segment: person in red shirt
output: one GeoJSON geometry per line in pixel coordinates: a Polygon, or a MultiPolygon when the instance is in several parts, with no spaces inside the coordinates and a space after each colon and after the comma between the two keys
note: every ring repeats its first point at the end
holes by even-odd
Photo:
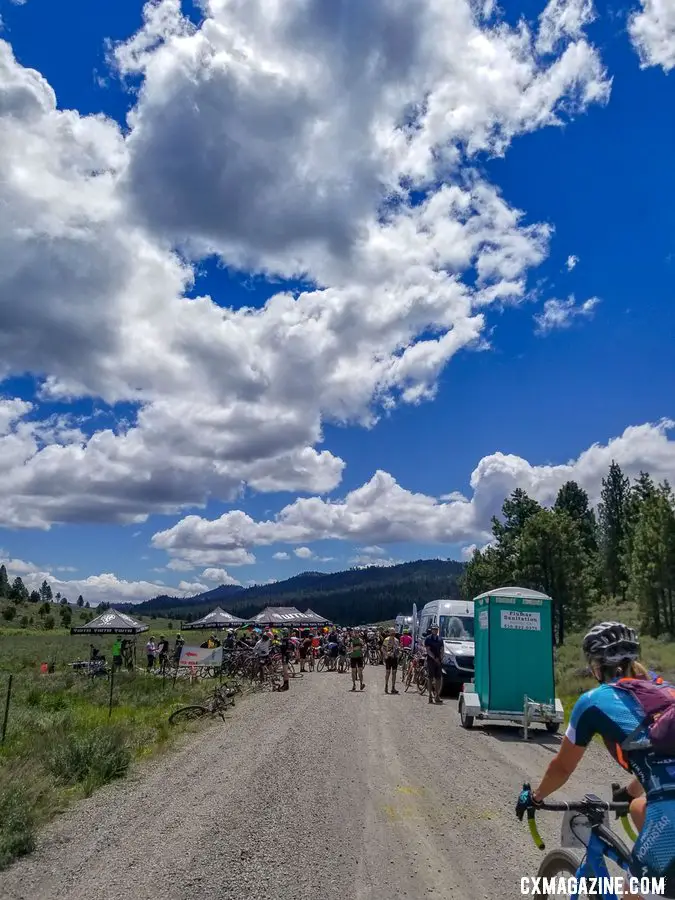
{"type": "Polygon", "coordinates": [[[403,649],[408,649],[412,647],[413,641],[412,637],[408,629],[405,629],[399,640],[400,646],[403,649]]]}

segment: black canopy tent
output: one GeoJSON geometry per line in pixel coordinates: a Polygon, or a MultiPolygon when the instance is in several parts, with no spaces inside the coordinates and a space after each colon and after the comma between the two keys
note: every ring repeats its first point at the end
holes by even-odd
{"type": "Polygon", "coordinates": [[[246,621],[227,612],[220,607],[216,608],[197,621],[183,624],[182,630],[186,630],[209,629],[218,630],[226,628],[237,628],[247,623],[246,621]]]}
{"type": "Polygon", "coordinates": [[[307,620],[307,624],[321,626],[327,625],[331,624],[329,620],[321,616],[308,608],[304,614],[307,620]]]}
{"type": "MultiPolygon", "coordinates": [[[[80,626],[71,627],[70,634],[109,634],[136,635],[149,629],[148,625],[143,623],[129,615],[110,608],[89,622],[80,626]]],[[[136,641],[128,641],[126,651],[123,646],[123,657],[126,661],[127,668],[134,669],[136,660],[136,641]]],[[[91,662],[105,659],[98,656],[98,651],[92,644],[91,662]]]]}
{"type": "Polygon", "coordinates": [[[149,626],[135,619],[131,616],[113,609],[109,609],[84,625],[71,627],[70,634],[137,634],[148,630],[149,626]]]}
{"type": "Polygon", "coordinates": [[[307,615],[294,607],[267,607],[250,620],[255,625],[279,627],[300,627],[312,624],[315,624],[308,619],[307,615]]]}

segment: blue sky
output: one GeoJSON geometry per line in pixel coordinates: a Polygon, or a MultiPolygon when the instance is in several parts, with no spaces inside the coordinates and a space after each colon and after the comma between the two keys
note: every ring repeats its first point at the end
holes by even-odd
{"type": "Polygon", "coordinates": [[[398,42],[378,47],[382,78],[348,84],[371,49],[385,3],[372,3],[371,20],[357,23],[355,4],[340,3],[339,27],[325,25],[326,6],[316,0],[301,23],[292,13],[269,29],[265,0],[252,0],[245,23],[215,1],[203,8],[168,0],[147,7],[133,0],[110,4],[71,3],[67,17],[49,0],[3,3],[0,124],[8,138],[8,225],[0,227],[0,259],[21,261],[0,284],[0,305],[9,317],[0,394],[6,405],[5,517],[0,522],[0,549],[29,582],[50,573],[64,591],[139,600],[166,586],[189,593],[227,579],[246,583],[287,577],[300,571],[434,556],[461,558],[486,541],[490,515],[516,485],[549,503],[562,481],[574,476],[594,495],[613,456],[632,474],[643,468],[675,479],[672,437],[675,315],[675,118],[674,113],[675,7],[579,3],[505,4],[508,38],[496,38],[491,19],[472,21],[462,0],[446,5],[459,42],[493,41],[482,67],[434,38],[434,3],[426,0],[395,24],[410,41],[409,60],[398,42]],[[417,134],[403,142],[397,91],[411,103],[426,99],[435,116],[418,111],[417,134]],[[447,191],[461,191],[472,215],[436,208],[447,191]],[[412,183],[415,189],[387,219],[384,200],[412,183]],[[287,291],[285,313],[264,304],[287,291]],[[273,59],[278,78],[271,84],[264,65],[273,59]],[[248,62],[227,54],[245,46],[248,62]],[[438,337],[456,335],[451,351],[438,337]],[[504,302],[485,299],[492,287],[504,302]]]}

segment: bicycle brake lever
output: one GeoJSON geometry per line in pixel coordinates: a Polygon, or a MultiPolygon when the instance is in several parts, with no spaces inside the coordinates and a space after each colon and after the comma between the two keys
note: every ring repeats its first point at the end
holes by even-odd
{"type": "Polygon", "coordinates": [[[527,810],[528,823],[528,827],[534,842],[538,849],[542,851],[545,849],[545,844],[538,831],[535,820],[535,810],[531,808],[527,810]]]}

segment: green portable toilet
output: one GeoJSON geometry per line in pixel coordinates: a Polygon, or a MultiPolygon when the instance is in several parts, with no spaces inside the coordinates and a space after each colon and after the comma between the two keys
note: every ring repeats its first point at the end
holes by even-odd
{"type": "Polygon", "coordinates": [[[473,683],[465,684],[459,699],[460,718],[464,727],[471,728],[476,718],[509,720],[523,723],[526,738],[529,724],[535,722],[544,723],[549,731],[556,731],[565,718],[561,701],[555,697],[553,644],[552,635],[552,601],[550,597],[537,591],[518,587],[502,587],[482,594],[474,599],[475,670],[473,683]]]}

